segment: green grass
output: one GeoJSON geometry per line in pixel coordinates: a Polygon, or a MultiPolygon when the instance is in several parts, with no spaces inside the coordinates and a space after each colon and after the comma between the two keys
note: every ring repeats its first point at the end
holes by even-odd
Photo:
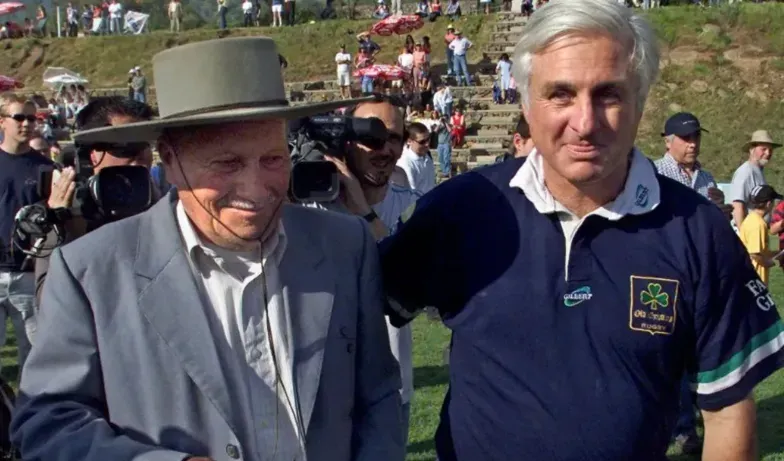
{"type": "MultiPolygon", "coordinates": [[[[440,322],[430,320],[422,316],[413,323],[415,396],[412,407],[407,461],[435,461],[433,438],[439,419],[440,410],[448,383],[448,370],[443,361],[443,352],[449,341],[450,333],[440,322]]],[[[758,406],[758,429],[762,461],[784,461],[784,369],[770,377],[757,388],[755,396],[758,406]]],[[[0,353],[0,359],[2,363],[2,377],[16,389],[17,380],[16,352],[14,335],[9,323],[7,331],[9,340],[0,353]]],[[[772,272],[770,289],[779,308],[779,312],[784,316],[784,272],[777,268],[772,272]]],[[[673,455],[671,461],[699,461],[696,457],[673,455]]]]}
{"type": "MultiPolygon", "coordinates": [[[[0,61],[0,74],[22,79],[29,88],[40,88],[43,71],[49,66],[65,67],[82,74],[89,80],[91,88],[124,88],[127,82],[127,71],[138,64],[152,80],[151,63],[152,56],[162,50],[183,44],[217,38],[220,31],[206,28],[183,32],[178,35],[160,31],[138,36],[11,40],[0,44],[3,57],[0,61]]],[[[228,30],[228,37],[255,36],[269,36],[275,40],[279,50],[288,59],[289,65],[284,78],[291,82],[328,78],[333,79],[335,70],[334,58],[340,43],[345,43],[353,53],[356,48],[356,34],[369,28],[375,21],[332,20],[281,28],[233,28],[228,30]]],[[[448,21],[443,19],[432,23],[426,22],[425,26],[412,34],[416,39],[426,35],[432,39],[434,63],[443,63],[445,52],[442,38],[448,21]]],[[[472,14],[455,23],[480,49],[489,35],[489,27],[483,27],[491,18],[472,14]]],[[[404,36],[374,38],[382,47],[379,62],[394,62],[402,47],[404,36]]]]}

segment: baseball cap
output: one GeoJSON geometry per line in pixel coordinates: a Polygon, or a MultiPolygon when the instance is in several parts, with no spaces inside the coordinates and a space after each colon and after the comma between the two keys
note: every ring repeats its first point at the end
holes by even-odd
{"type": "Polygon", "coordinates": [[[750,200],[753,204],[763,204],[773,200],[779,200],[784,198],[781,194],[777,193],[774,188],[768,185],[758,185],[753,188],[750,195],[751,195],[750,200]]]}
{"type": "Polygon", "coordinates": [[[666,121],[662,135],[663,136],[675,135],[681,137],[683,137],[691,135],[698,131],[709,132],[702,128],[697,117],[690,113],[685,112],[681,112],[673,115],[666,121]]]}

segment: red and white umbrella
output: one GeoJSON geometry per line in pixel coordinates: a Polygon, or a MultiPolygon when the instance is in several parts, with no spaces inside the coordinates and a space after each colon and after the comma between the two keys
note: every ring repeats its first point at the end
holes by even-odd
{"type": "Polygon", "coordinates": [[[422,18],[416,15],[408,15],[406,16],[392,16],[382,20],[372,26],[369,32],[381,36],[402,35],[407,34],[424,26],[422,18]]]}
{"type": "Polygon", "coordinates": [[[25,4],[18,2],[8,2],[4,3],[0,3],[0,16],[5,15],[11,14],[26,8],[25,4]]]}
{"type": "Polygon", "coordinates": [[[16,80],[12,78],[6,76],[0,75],[0,92],[8,91],[12,91],[16,89],[22,88],[24,87],[23,83],[16,80]]]}
{"type": "Polygon", "coordinates": [[[359,69],[354,72],[354,76],[357,77],[367,76],[373,78],[379,78],[383,80],[398,80],[410,78],[410,72],[399,66],[380,64],[375,65],[359,69]]]}

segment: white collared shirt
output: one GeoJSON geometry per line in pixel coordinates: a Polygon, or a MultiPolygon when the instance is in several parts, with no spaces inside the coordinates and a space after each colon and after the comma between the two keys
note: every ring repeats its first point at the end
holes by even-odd
{"type": "Polygon", "coordinates": [[[545,185],[542,155],[535,149],[530,153],[526,161],[509,183],[510,187],[521,189],[539,212],[543,214],[557,213],[565,238],[565,276],[568,280],[569,258],[573,239],[581,225],[588,216],[596,215],[611,221],[616,221],[627,215],[640,215],[654,210],[660,202],[660,188],[654,167],[651,161],[635,148],[631,154],[631,162],[624,189],[614,200],[580,218],[554,199],[545,185]]]}
{"type": "Polygon", "coordinates": [[[221,356],[230,392],[235,399],[233,407],[243,415],[242,420],[247,422],[242,429],[244,460],[257,460],[278,459],[306,461],[303,430],[294,380],[293,340],[290,313],[282,297],[278,268],[286,249],[286,236],[282,223],[278,223],[278,230],[260,251],[238,252],[227,250],[203,241],[196,232],[180,201],[176,208],[176,217],[195,279],[212,310],[207,316],[210,321],[214,340],[221,356]],[[268,320],[280,379],[277,378],[267,326],[268,320]]]}
{"type": "Polygon", "coordinates": [[[433,159],[428,155],[421,156],[417,154],[406,145],[400,158],[397,162],[397,166],[401,167],[404,171],[412,188],[424,195],[435,187],[435,176],[436,174],[433,159]]]}

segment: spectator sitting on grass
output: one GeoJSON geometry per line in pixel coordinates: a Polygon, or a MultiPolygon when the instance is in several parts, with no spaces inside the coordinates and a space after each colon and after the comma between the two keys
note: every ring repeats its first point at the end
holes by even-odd
{"type": "Polygon", "coordinates": [[[384,19],[390,16],[389,10],[384,1],[385,0],[378,0],[378,3],[373,13],[373,17],[377,19],[384,19]]]}

